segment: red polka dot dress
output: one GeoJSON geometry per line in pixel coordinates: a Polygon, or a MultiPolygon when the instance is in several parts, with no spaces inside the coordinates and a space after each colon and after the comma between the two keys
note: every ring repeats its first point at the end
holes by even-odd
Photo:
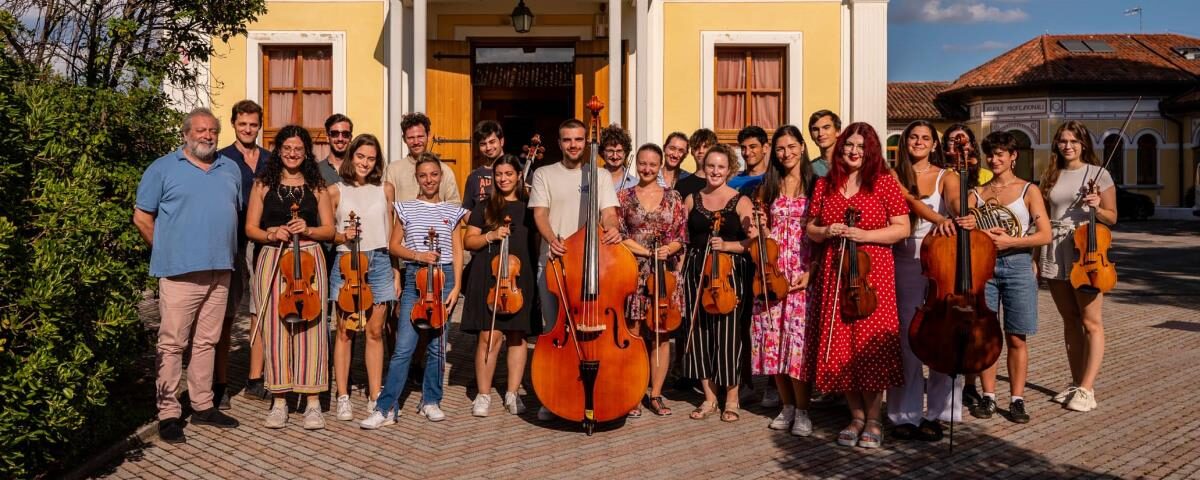
{"type": "MultiPolygon", "coordinates": [[[[829,238],[825,251],[821,289],[821,319],[808,364],[815,365],[815,385],[823,392],[880,391],[903,384],[893,256],[891,245],[859,244],[859,249],[867,253],[871,261],[871,268],[867,281],[877,294],[877,307],[869,317],[843,322],[839,309],[834,307],[838,276],[833,272],[841,253],[841,238],[829,238]]],[[[826,179],[820,179],[814,189],[812,208],[821,225],[844,223],[846,209],[852,206],[862,212],[856,226],[865,230],[873,230],[887,227],[889,217],[904,215],[909,211],[898,182],[891,175],[881,175],[875,180],[874,191],[861,189],[848,199],[836,190],[826,192],[826,179]]]]}

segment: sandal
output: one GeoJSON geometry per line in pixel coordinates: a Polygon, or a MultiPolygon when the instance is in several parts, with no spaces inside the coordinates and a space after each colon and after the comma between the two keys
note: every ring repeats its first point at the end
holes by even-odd
{"type": "Polygon", "coordinates": [[[857,418],[853,418],[849,426],[838,433],[837,444],[842,446],[853,447],[858,443],[860,434],[865,428],[865,423],[863,419],[857,418]],[[854,429],[855,425],[862,425],[858,429],[854,429]]]}
{"type": "Polygon", "coordinates": [[[731,404],[727,403],[725,410],[721,414],[721,420],[724,422],[731,423],[740,420],[740,416],[739,409],[740,405],[736,403],[731,404]]]}
{"type": "Polygon", "coordinates": [[[661,396],[649,397],[648,407],[655,415],[662,416],[668,416],[672,414],[672,410],[666,406],[664,397],[661,396]]]}
{"type": "Polygon", "coordinates": [[[878,434],[869,432],[865,428],[861,431],[858,442],[858,446],[862,448],[874,449],[880,447],[882,440],[882,424],[880,421],[873,419],[868,419],[866,422],[867,426],[873,424],[879,428],[881,433],[878,434]]]}
{"type": "Polygon", "coordinates": [[[628,418],[638,418],[642,417],[642,412],[641,408],[635,408],[631,410],[630,410],[627,415],[628,418]]]}
{"type": "Polygon", "coordinates": [[[705,401],[698,407],[689,414],[689,417],[694,420],[702,420],[707,418],[717,412],[717,406],[715,402],[709,402],[705,401]]]}

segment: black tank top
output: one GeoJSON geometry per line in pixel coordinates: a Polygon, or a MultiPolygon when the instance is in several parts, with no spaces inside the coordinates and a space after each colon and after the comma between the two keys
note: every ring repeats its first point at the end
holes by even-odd
{"type": "Polygon", "coordinates": [[[736,207],[742,194],[735,194],[720,211],[709,211],[704,207],[699,193],[692,195],[693,207],[689,213],[687,222],[690,245],[706,245],[712,233],[712,225],[717,214],[722,218],[722,224],[718,234],[725,241],[740,241],[746,239],[747,235],[742,226],[736,207]]]}
{"type": "Polygon", "coordinates": [[[320,226],[320,221],[317,198],[313,190],[307,186],[294,187],[283,185],[279,185],[268,190],[265,195],[262,215],[260,221],[260,228],[265,229],[287,224],[291,218],[291,204],[299,203],[299,216],[304,219],[308,226],[315,227],[320,226]]]}

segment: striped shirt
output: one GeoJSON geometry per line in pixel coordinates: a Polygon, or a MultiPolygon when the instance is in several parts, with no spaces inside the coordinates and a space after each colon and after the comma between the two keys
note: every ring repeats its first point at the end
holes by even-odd
{"type": "Polygon", "coordinates": [[[452,235],[456,233],[456,228],[463,216],[469,213],[457,203],[448,202],[432,203],[421,200],[408,200],[394,203],[395,209],[400,221],[404,228],[406,247],[417,252],[424,252],[431,251],[435,248],[440,248],[440,263],[448,264],[453,262],[452,235]],[[431,228],[438,234],[438,246],[426,246],[426,240],[431,228]]]}

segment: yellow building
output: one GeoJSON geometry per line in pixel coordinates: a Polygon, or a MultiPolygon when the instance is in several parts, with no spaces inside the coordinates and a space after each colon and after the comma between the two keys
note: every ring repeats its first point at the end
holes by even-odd
{"type": "Polygon", "coordinates": [[[535,132],[547,139],[549,159],[559,154],[554,143],[558,123],[572,116],[586,120],[583,104],[595,94],[607,105],[601,119],[624,124],[636,143],[662,141],[670,132],[712,128],[729,141],[747,123],[770,129],[788,123],[804,126],[810,113],[823,108],[838,112],[846,120],[866,121],[885,131],[887,0],[607,0],[603,1],[501,0],[268,0],[268,12],[248,27],[248,35],[223,42],[214,38],[218,54],[209,62],[208,103],[223,120],[232,104],[244,98],[256,100],[266,108],[264,143],[283,125],[297,122],[311,129],[318,143],[324,143],[323,120],[331,113],[344,113],[353,119],[356,133],[376,133],[384,142],[390,160],[403,155],[399,118],[406,112],[424,111],[432,118],[433,151],[455,166],[460,182],[468,176],[473,150],[469,142],[473,124],[484,119],[500,120],[506,131],[506,150],[516,154],[535,132]],[[525,19],[522,8],[533,16],[528,32],[518,32],[525,19]]]}
{"type": "Polygon", "coordinates": [[[1109,172],[1123,189],[1149,196],[1157,204],[1156,217],[1188,218],[1197,200],[1195,193],[1200,155],[1200,39],[1174,34],[1110,34],[1102,35],[1041,35],[967,72],[952,82],[899,82],[889,85],[889,140],[893,145],[907,122],[919,118],[931,119],[940,129],[955,121],[965,121],[981,138],[994,130],[1013,132],[1024,147],[1015,172],[1026,179],[1036,180],[1050,159],[1054,132],[1068,120],[1084,121],[1092,134],[1096,153],[1103,159],[1112,156],[1109,172]],[[1118,136],[1123,122],[1140,96],[1141,100],[1126,131],[1118,136]]]}

